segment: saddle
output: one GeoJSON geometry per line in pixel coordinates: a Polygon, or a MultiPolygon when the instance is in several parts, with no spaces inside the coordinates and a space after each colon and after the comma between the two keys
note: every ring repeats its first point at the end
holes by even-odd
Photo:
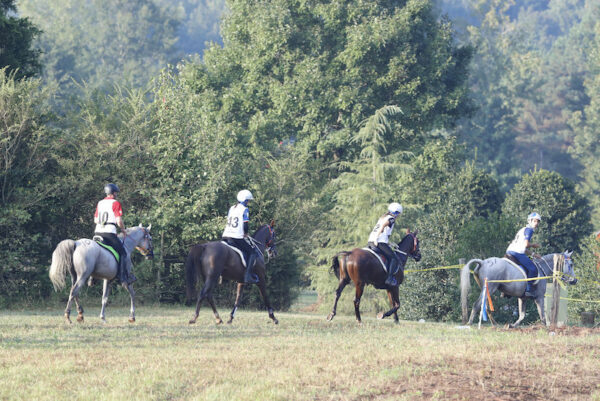
{"type": "Polygon", "coordinates": [[[244,268],[248,267],[247,266],[246,263],[246,259],[243,251],[236,247],[230,244],[225,241],[220,241],[224,244],[229,247],[236,252],[240,256],[241,262],[244,268]]]}
{"type": "Polygon", "coordinates": [[[103,239],[101,236],[95,235],[92,239],[102,247],[106,249],[115,257],[117,263],[118,265],[120,260],[120,256],[119,254],[112,246],[105,244],[103,239]]]}
{"type": "Polygon", "coordinates": [[[362,249],[370,252],[376,256],[380,262],[383,268],[386,273],[388,272],[389,262],[385,256],[385,254],[378,248],[374,246],[369,245],[368,247],[362,249]]]}
{"type": "MultiPolygon", "coordinates": [[[[503,258],[506,259],[511,262],[516,266],[521,269],[527,279],[527,271],[514,256],[508,254],[504,254],[503,258]]],[[[537,273],[538,278],[540,274],[538,265],[534,262],[535,267],[536,265],[537,273]]],[[[533,285],[537,284],[538,280],[534,280],[533,282],[532,280],[532,286],[533,285]]]]}

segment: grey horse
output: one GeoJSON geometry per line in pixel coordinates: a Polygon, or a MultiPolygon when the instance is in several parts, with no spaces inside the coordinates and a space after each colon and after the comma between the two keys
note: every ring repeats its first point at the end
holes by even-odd
{"type": "MultiPolygon", "coordinates": [[[[76,241],[68,239],[60,242],[53,253],[49,275],[56,291],[63,289],[66,285],[65,277],[67,272],[71,273],[72,285],[64,315],[66,320],[71,324],[70,313],[72,301],[75,300],[78,312],[77,321],[84,321],[83,310],[80,304],[78,296],[81,289],[90,277],[104,280],[102,302],[100,317],[105,322],[105,310],[110,289],[109,283],[117,274],[117,263],[113,255],[107,250],[91,239],[81,239],[76,241]]],[[[150,235],[151,225],[146,228],[141,224],[137,227],[128,228],[123,245],[127,254],[128,264],[131,265],[130,255],[134,249],[138,249],[146,258],[153,258],[153,252],[152,239],[150,235]]],[[[135,322],[135,307],[134,298],[135,294],[132,284],[122,283],[123,287],[128,290],[131,300],[129,322],[135,322]]]]}
{"type": "MultiPolygon", "coordinates": [[[[484,260],[478,259],[472,259],[461,269],[461,304],[464,324],[466,322],[468,295],[470,288],[470,266],[476,264],[473,274],[477,282],[481,288],[485,280],[512,280],[525,279],[526,275],[523,269],[503,258],[492,257],[484,260]]],[[[570,284],[574,284],[578,281],[574,276],[573,265],[571,257],[572,252],[565,252],[561,254],[549,254],[533,261],[538,269],[538,277],[553,276],[554,255],[560,255],[564,256],[562,271],[563,275],[562,280],[570,284]]],[[[494,294],[497,290],[506,295],[518,298],[519,312],[519,319],[508,327],[517,327],[525,317],[525,303],[526,299],[524,295],[526,287],[526,281],[516,281],[503,283],[487,283],[490,295],[494,294]]],[[[546,291],[546,279],[534,281],[534,298],[542,324],[546,324],[544,309],[544,299],[546,291]]],[[[483,297],[479,296],[475,302],[468,323],[472,324],[475,316],[479,314],[483,297]]],[[[483,287],[481,294],[483,296],[483,287]]]]}

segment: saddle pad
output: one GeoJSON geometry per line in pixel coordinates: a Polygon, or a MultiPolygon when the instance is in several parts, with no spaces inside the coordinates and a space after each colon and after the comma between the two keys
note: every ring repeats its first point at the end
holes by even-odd
{"type": "MultiPolygon", "coordinates": [[[[518,265],[511,260],[507,258],[501,258],[504,260],[508,262],[512,265],[516,267],[523,275],[524,277],[522,278],[527,278],[527,274],[524,268],[520,265],[518,265]]],[[[538,268],[538,273],[537,277],[539,277],[539,270],[538,268]]],[[[534,264],[535,266],[535,263],[534,264]]],[[[537,269],[537,266],[536,267],[537,269]]]]}
{"type": "Polygon", "coordinates": [[[224,244],[239,254],[241,261],[245,269],[246,265],[246,262],[242,251],[239,249],[231,245],[224,241],[220,241],[224,244]]]}
{"type": "Polygon", "coordinates": [[[387,274],[387,268],[385,265],[385,264],[381,258],[376,252],[371,249],[367,247],[368,248],[361,248],[364,250],[368,251],[373,254],[373,255],[377,257],[377,258],[381,264],[383,268],[383,269],[387,274]]]}
{"type": "Polygon", "coordinates": [[[117,251],[114,250],[114,248],[101,242],[97,241],[96,242],[97,244],[111,252],[112,254],[115,258],[117,262],[118,264],[120,260],[120,256],[117,251]]]}

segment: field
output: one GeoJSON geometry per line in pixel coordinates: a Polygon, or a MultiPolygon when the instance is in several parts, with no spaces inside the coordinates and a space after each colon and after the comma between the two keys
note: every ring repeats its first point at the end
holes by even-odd
{"type": "MultiPolygon", "coordinates": [[[[352,316],[339,315],[330,323],[320,313],[275,313],[281,323],[277,326],[270,322],[266,312],[239,310],[233,325],[216,326],[211,312],[203,309],[196,325],[186,323],[192,315],[192,307],[138,307],[136,324],[127,323],[128,309],[109,307],[107,314],[108,323],[102,324],[98,318],[99,307],[89,306],[83,323],[64,324],[61,310],[4,311],[0,312],[0,400],[351,400],[476,399],[503,400],[600,400],[600,329],[568,327],[551,332],[544,327],[535,326],[511,331],[500,328],[462,329],[455,324],[379,321],[365,314],[363,326],[358,326],[352,316]]],[[[228,310],[221,308],[223,318],[228,310]]]]}

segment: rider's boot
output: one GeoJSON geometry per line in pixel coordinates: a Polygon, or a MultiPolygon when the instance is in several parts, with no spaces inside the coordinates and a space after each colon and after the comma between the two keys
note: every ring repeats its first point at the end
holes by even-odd
{"type": "Polygon", "coordinates": [[[119,280],[122,283],[127,283],[128,285],[128,279],[127,264],[126,266],[127,260],[126,255],[120,255],[119,268],[118,274],[119,280]]]}
{"type": "Polygon", "coordinates": [[[253,284],[258,283],[259,280],[256,274],[253,274],[253,269],[256,258],[256,253],[253,251],[249,256],[247,263],[247,266],[244,279],[244,283],[249,284],[253,284]]]}
{"type": "Polygon", "coordinates": [[[533,298],[535,296],[533,292],[534,291],[532,287],[533,287],[531,282],[527,282],[527,285],[524,296],[527,297],[531,297],[533,298]]]}
{"type": "Polygon", "coordinates": [[[388,274],[386,279],[385,284],[389,286],[396,286],[398,285],[397,281],[395,277],[397,263],[397,259],[393,258],[390,263],[388,269],[388,274]]]}

